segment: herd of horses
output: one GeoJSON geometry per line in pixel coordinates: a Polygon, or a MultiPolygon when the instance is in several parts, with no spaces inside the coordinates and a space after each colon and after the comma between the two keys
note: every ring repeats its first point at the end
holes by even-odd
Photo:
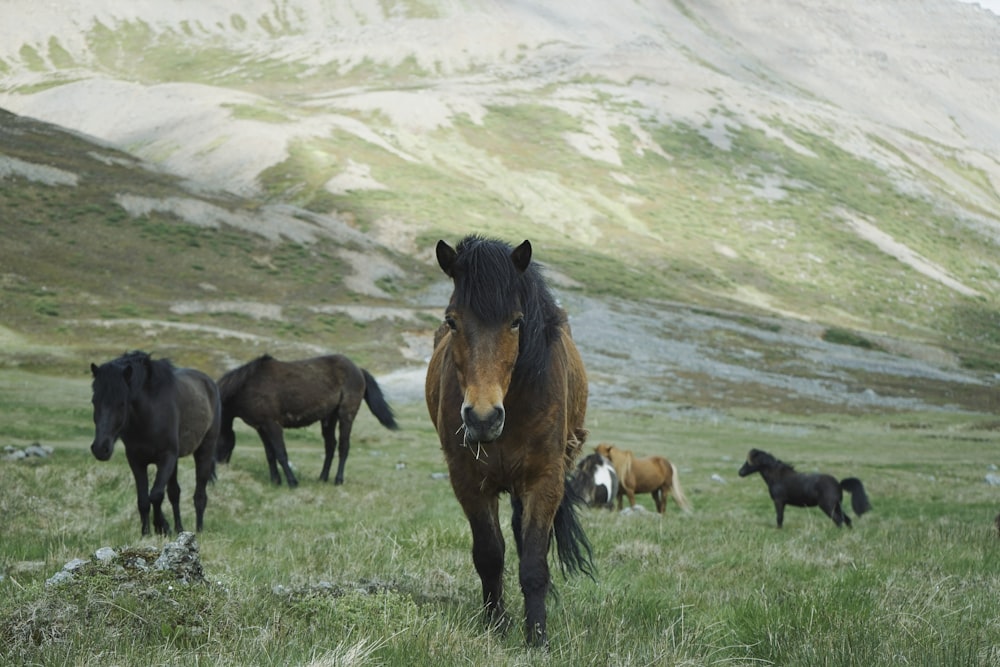
{"type": "MultiPolygon", "coordinates": [[[[641,457],[603,442],[579,462],[588,433],[584,425],[588,396],[587,376],[564,310],[557,303],[533,257],[529,240],[515,246],[473,234],[454,247],[440,240],[435,248],[438,264],[454,285],[427,369],[424,398],[439,439],[453,491],[467,519],[472,536],[472,562],[481,582],[483,611],[489,626],[503,630],[511,625],[504,601],[505,542],[499,516],[499,496],[509,495],[527,642],[534,647],[547,645],[546,602],[551,582],[549,555],[552,544],[562,572],[594,575],[592,552],[576,511],[583,504],[621,509],[625,497],[634,508],[637,494],[651,493],[658,512],[663,515],[669,495],[685,513],[692,509],[680,486],[676,466],[663,457],[641,457]]],[[[228,372],[216,381],[203,373],[136,350],[99,366],[91,364],[95,437],[91,450],[97,460],[108,461],[119,438],[135,480],[142,535],[154,532],[167,535],[172,530],[161,509],[165,494],[172,506],[175,532],[182,531],[177,459],[191,454],[196,466],[196,527],[202,530],[207,484],[215,478],[216,462],[228,462],[235,445],[234,421],[237,417],[256,430],[264,446],[272,482],[281,484],[279,465],[290,488],[299,483],[289,465],[282,430],[321,423],[326,453],[320,479],[327,482],[334,454],[339,455],[334,484],[343,484],[352,426],[363,401],[386,429],[398,428],[393,413],[372,374],[340,354],[283,363],[267,354],[228,372]],[[152,488],[146,470],[157,468],[152,488]]],[[[841,505],[843,489],[852,494],[854,512],[859,515],[871,508],[861,482],[852,477],[839,482],[829,475],[802,474],[767,453],[752,449],[739,476],[759,472],[767,483],[782,527],[784,506],[820,506],[838,525],[852,525],[841,505]]]]}
{"type": "Polygon", "coordinates": [[[121,439],[135,482],[142,535],[150,535],[150,510],[153,514],[152,528],[158,535],[172,532],[161,510],[165,493],[172,506],[175,532],[182,532],[177,475],[177,459],[191,454],[196,464],[196,530],[202,530],[207,484],[216,478],[216,463],[229,461],[235,445],[234,421],[237,417],[256,430],[264,446],[272,482],[280,484],[279,464],[290,488],[299,484],[288,462],[282,430],[321,422],[326,452],[320,479],[326,482],[335,452],[339,455],[335,484],[343,484],[353,422],[363,400],[385,428],[397,429],[393,413],[373,376],[340,354],[284,363],[266,354],[225,374],[217,382],[199,370],[175,367],[168,359],[154,359],[144,351],[133,351],[99,366],[92,364],[92,397],[95,437],[90,451],[101,462],[111,458],[116,440],[121,439]],[[150,488],[147,470],[154,465],[157,473],[150,488]]]}

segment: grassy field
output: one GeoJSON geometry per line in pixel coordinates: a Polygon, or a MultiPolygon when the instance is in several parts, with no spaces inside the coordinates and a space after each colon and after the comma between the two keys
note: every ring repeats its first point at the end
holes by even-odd
{"type": "MultiPolygon", "coordinates": [[[[289,448],[302,484],[295,490],[270,485],[261,445],[250,431],[241,429],[233,459],[210,490],[205,530],[197,537],[207,582],[187,585],[157,577],[136,578],[108,572],[49,588],[44,582],[73,558],[87,558],[102,546],[163,545],[164,538],[140,538],[133,484],[120,445],[110,463],[98,463],[90,454],[89,388],[84,380],[58,381],[5,372],[0,375],[0,406],[8,439],[19,445],[36,439],[55,448],[52,458],[0,463],[0,663],[51,665],[514,665],[541,664],[615,665],[993,665],[1000,659],[1000,544],[992,521],[1000,507],[998,492],[983,480],[996,460],[1000,435],[990,418],[946,413],[853,417],[831,415],[800,418],[755,412],[692,420],[648,411],[590,413],[591,446],[604,439],[642,454],[661,453],[674,461],[694,512],[683,516],[671,500],[665,515],[584,510],[582,518],[594,548],[597,579],[555,577],[557,593],[549,601],[549,652],[528,651],[519,625],[504,637],[485,631],[478,616],[479,584],[471,563],[469,531],[448,482],[431,477],[445,466],[422,404],[397,405],[401,431],[386,431],[362,408],[343,487],[319,483],[322,449],[318,427],[289,432],[289,448]],[[783,530],[775,529],[773,508],[759,476],[740,480],[736,472],[749,447],[761,447],[804,469],[862,478],[875,509],[842,531],[817,510],[788,509],[783,530]]],[[[508,604],[516,618],[522,614],[512,542],[508,531],[508,604]]],[[[193,525],[193,465],[185,459],[180,467],[184,518],[193,525]]]]}

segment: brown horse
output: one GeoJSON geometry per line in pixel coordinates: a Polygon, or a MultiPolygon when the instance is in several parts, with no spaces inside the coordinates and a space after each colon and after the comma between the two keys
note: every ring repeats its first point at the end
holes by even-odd
{"type": "Polygon", "coordinates": [[[519,583],[524,596],[527,642],[536,646],[547,644],[545,599],[550,587],[548,556],[553,535],[562,571],[581,571],[592,576],[591,549],[576,515],[575,495],[567,487],[567,477],[587,435],[584,426],[588,386],[583,363],[572,339],[565,312],[557,306],[537,267],[531,263],[532,247],[527,240],[515,249],[505,243],[469,235],[454,249],[442,240],[435,249],[440,267],[453,280],[454,288],[427,372],[425,394],[430,417],[438,432],[454,492],[465,513],[472,532],[472,560],[481,580],[483,605],[490,625],[503,629],[509,625],[503,598],[505,544],[498,517],[498,497],[503,492],[511,495],[513,533],[519,558],[519,583]]]}
{"type": "Polygon", "coordinates": [[[618,509],[621,510],[623,496],[627,496],[631,507],[635,507],[635,493],[650,493],[656,505],[657,512],[661,514],[665,512],[667,494],[672,495],[675,501],[684,512],[691,512],[691,507],[681,487],[676,467],[664,457],[652,456],[641,458],[635,457],[630,450],[623,450],[607,443],[601,443],[595,447],[595,451],[611,461],[619,478],[618,509]]]}
{"type": "Polygon", "coordinates": [[[235,446],[234,420],[238,417],[257,431],[264,446],[272,483],[281,484],[278,463],[282,468],[290,488],[299,484],[289,464],[282,428],[299,428],[321,421],[325,449],[325,458],[319,480],[327,481],[334,454],[339,454],[335,484],[343,484],[345,463],[349,452],[352,426],[363,399],[382,425],[393,430],[397,428],[393,413],[374,378],[343,355],[330,355],[289,362],[280,361],[267,354],[226,373],[218,381],[222,404],[222,422],[217,453],[218,462],[228,462],[235,446]],[[339,448],[335,429],[339,425],[340,432],[339,448]]]}

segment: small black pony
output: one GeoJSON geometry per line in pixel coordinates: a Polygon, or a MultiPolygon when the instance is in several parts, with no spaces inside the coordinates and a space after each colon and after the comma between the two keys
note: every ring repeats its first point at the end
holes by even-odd
{"type": "Polygon", "coordinates": [[[785,504],[802,507],[818,506],[840,527],[844,524],[851,528],[851,520],[842,508],[843,489],[852,494],[852,506],[858,517],[871,509],[868,497],[860,480],[856,478],[846,478],[839,482],[830,474],[810,473],[799,473],[790,465],[761,450],[751,449],[745,462],[738,472],[741,478],[758,471],[767,483],[776,511],[778,528],[782,528],[785,504]]]}
{"type": "Polygon", "coordinates": [[[153,360],[146,352],[135,351],[98,366],[91,363],[95,438],[90,450],[99,461],[106,461],[111,458],[116,440],[120,437],[124,444],[127,459],[135,479],[142,534],[150,534],[150,506],[153,510],[153,526],[159,535],[170,534],[170,527],[161,509],[165,491],[172,506],[176,533],[183,532],[179,504],[180,490],[177,479],[178,458],[192,454],[196,464],[196,486],[194,497],[197,530],[201,532],[207,499],[206,485],[215,478],[215,450],[220,428],[221,408],[217,386],[210,377],[197,370],[174,367],[168,359],[153,360]],[[148,465],[156,465],[155,481],[149,490],[148,465]]]}
{"type": "Polygon", "coordinates": [[[319,480],[327,481],[334,454],[339,453],[335,484],[343,484],[345,464],[349,451],[352,426],[363,399],[382,425],[393,430],[398,428],[392,411],[373,376],[343,355],[330,355],[289,362],[280,361],[268,355],[264,355],[225,374],[218,381],[222,404],[222,423],[217,458],[219,462],[228,462],[235,446],[234,419],[238,417],[257,431],[264,446],[272,482],[280,485],[279,463],[284,471],[289,487],[297,487],[298,481],[289,464],[282,428],[299,428],[321,421],[325,449],[325,458],[319,480]],[[339,423],[340,433],[339,450],[336,430],[339,423]]]}

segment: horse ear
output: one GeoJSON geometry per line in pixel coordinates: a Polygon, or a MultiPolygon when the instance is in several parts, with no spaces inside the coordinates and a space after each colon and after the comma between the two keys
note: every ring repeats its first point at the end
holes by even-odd
{"type": "Polygon", "coordinates": [[[456,251],[443,240],[439,240],[436,247],[436,254],[439,265],[446,275],[453,278],[453,267],[457,255],[456,251]]]}
{"type": "Polygon", "coordinates": [[[90,367],[91,369],[92,375],[96,376],[98,371],[98,367],[95,363],[91,363],[90,367]]]}
{"type": "Polygon", "coordinates": [[[133,373],[133,369],[131,365],[127,365],[123,370],[122,374],[125,381],[127,385],[131,385],[131,381],[133,373]]]}
{"type": "Polygon", "coordinates": [[[519,272],[523,273],[527,268],[531,259],[532,249],[530,241],[526,240],[511,252],[511,259],[519,272]]]}

